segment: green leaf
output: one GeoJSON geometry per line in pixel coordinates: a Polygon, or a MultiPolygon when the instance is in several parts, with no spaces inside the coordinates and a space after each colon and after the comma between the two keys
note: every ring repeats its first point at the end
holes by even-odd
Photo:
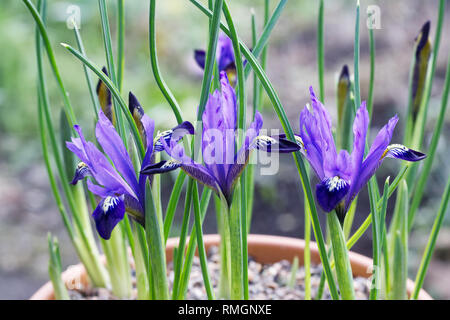
{"type": "Polygon", "coordinates": [[[387,271],[390,272],[389,299],[398,300],[406,299],[407,297],[406,285],[408,276],[408,267],[407,263],[408,251],[408,188],[406,182],[402,180],[397,195],[394,213],[389,230],[389,234],[388,239],[389,243],[390,265],[392,269],[387,271]]]}
{"type": "Polygon", "coordinates": [[[61,277],[62,270],[60,254],[59,253],[59,247],[58,242],[56,237],[52,237],[49,232],[48,237],[49,259],[48,272],[53,286],[55,299],[58,300],[70,300],[70,298],[66,287],[61,277]]]}

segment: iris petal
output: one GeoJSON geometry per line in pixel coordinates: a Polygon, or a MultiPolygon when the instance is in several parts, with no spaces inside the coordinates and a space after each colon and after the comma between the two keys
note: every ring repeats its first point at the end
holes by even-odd
{"type": "Polygon", "coordinates": [[[92,173],[87,164],[83,162],[79,162],[76,169],[73,179],[71,182],[72,185],[76,185],[76,184],[78,181],[83,179],[88,176],[92,176],[92,173]]]}
{"type": "Polygon", "coordinates": [[[333,176],[335,177],[323,179],[316,187],[316,195],[318,203],[325,212],[329,212],[336,208],[336,207],[344,198],[347,194],[350,187],[349,183],[345,180],[337,176],[333,176]]]}
{"type": "Polygon", "coordinates": [[[125,181],[131,186],[136,195],[139,193],[138,184],[133,164],[126,148],[121,138],[115,129],[113,125],[101,111],[99,111],[99,119],[97,123],[95,131],[97,140],[106,154],[108,155],[118,172],[123,176],[125,181]]]}
{"type": "Polygon", "coordinates": [[[250,147],[251,148],[255,148],[259,150],[265,151],[271,153],[269,152],[287,153],[299,151],[301,148],[297,143],[283,138],[278,138],[262,135],[255,138],[250,147]]]}
{"type": "Polygon", "coordinates": [[[96,224],[96,228],[98,232],[102,238],[108,240],[111,236],[112,231],[117,224],[124,218],[125,210],[125,205],[122,197],[110,196],[102,199],[94,211],[92,215],[96,224]]]}
{"type": "Polygon", "coordinates": [[[393,132],[398,120],[398,116],[393,116],[388,122],[378,133],[372,145],[357,174],[353,171],[351,183],[351,189],[346,201],[346,210],[348,209],[351,203],[358,193],[364,187],[380,165],[382,161],[382,154],[389,144],[392,137],[393,132]]]}
{"type": "Polygon", "coordinates": [[[194,58],[196,62],[200,68],[204,69],[205,65],[206,55],[205,50],[195,50],[194,53],[194,58]]]}
{"type": "Polygon", "coordinates": [[[124,199],[125,209],[128,214],[135,220],[139,223],[144,226],[145,224],[145,214],[144,209],[139,201],[133,197],[132,197],[128,195],[124,195],[124,199]]]}
{"type": "Polygon", "coordinates": [[[211,171],[202,165],[197,163],[188,156],[186,155],[183,146],[177,143],[171,139],[169,145],[164,139],[160,139],[165,151],[175,160],[181,164],[181,169],[187,173],[188,175],[211,188],[216,192],[220,192],[221,188],[219,186],[218,181],[211,171]]]}
{"type": "MultiPolygon", "coordinates": [[[[129,104],[128,104],[130,112],[132,116],[137,127],[141,137],[144,143],[144,145],[147,145],[147,137],[142,120],[143,117],[145,113],[141,105],[135,95],[130,91],[129,94],[129,104]]],[[[151,135],[150,140],[151,142],[152,137],[151,135]]]]}
{"type": "Polygon", "coordinates": [[[66,142],[67,148],[77,155],[79,159],[87,164],[90,169],[93,176],[97,183],[105,187],[113,193],[117,193],[121,194],[128,193],[134,196],[134,192],[130,187],[115,169],[107,159],[105,155],[99,151],[97,147],[91,142],[85,140],[81,129],[77,124],[74,127],[80,137],[78,138],[72,138],[72,142],[66,142]]]}
{"type": "MultiPolygon", "coordinates": [[[[109,120],[113,123],[115,123],[114,107],[113,107],[112,103],[111,92],[103,82],[103,81],[99,79],[96,89],[97,94],[100,104],[102,110],[109,120]]],[[[109,77],[106,67],[103,67],[102,70],[105,75],[109,77]]]]}
{"type": "Polygon", "coordinates": [[[164,160],[157,163],[146,166],[141,172],[141,174],[147,175],[154,174],[158,174],[168,172],[174,170],[178,168],[182,165],[179,161],[171,159],[172,160],[164,160]]]}
{"type": "Polygon", "coordinates": [[[194,127],[189,121],[185,121],[172,129],[160,132],[159,131],[154,140],[154,151],[159,152],[165,150],[161,142],[161,137],[165,140],[168,145],[171,139],[176,143],[178,142],[187,134],[194,135],[194,127]]]}
{"type": "Polygon", "coordinates": [[[422,160],[422,159],[426,158],[426,154],[410,149],[407,147],[403,145],[399,144],[392,144],[387,147],[382,157],[383,159],[384,157],[395,158],[413,162],[422,160]]]}
{"type": "Polygon", "coordinates": [[[234,63],[235,60],[233,46],[231,39],[225,34],[221,32],[219,35],[217,51],[216,56],[217,54],[217,59],[219,71],[223,71],[231,64],[229,63],[234,63]]]}

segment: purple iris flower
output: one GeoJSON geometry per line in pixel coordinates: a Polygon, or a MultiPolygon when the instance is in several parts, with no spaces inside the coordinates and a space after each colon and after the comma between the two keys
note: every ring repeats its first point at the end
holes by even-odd
{"type": "Polygon", "coordinates": [[[301,148],[301,152],[307,159],[320,180],[316,187],[316,197],[319,204],[324,211],[328,212],[335,210],[341,218],[345,215],[353,199],[366,184],[386,157],[402,159],[408,161],[418,161],[423,159],[427,156],[420,152],[412,150],[400,144],[390,144],[393,132],[398,120],[397,116],[392,117],[388,122],[378,133],[367,155],[364,157],[366,138],[369,122],[369,117],[365,102],[362,103],[356,114],[353,125],[354,142],[351,154],[346,150],[342,150],[338,153],[333,139],[330,115],[316,96],[311,86],[310,88],[311,106],[305,107],[300,116],[300,134],[295,136],[301,148]]]}
{"type": "MultiPolygon", "coordinates": [[[[231,79],[231,83],[235,82],[234,80],[236,71],[234,51],[231,39],[228,36],[221,32],[219,35],[216,54],[217,65],[220,73],[222,71],[226,71],[229,78],[231,79]]],[[[205,50],[198,49],[194,51],[194,58],[200,68],[205,69],[206,55],[205,50]]]]}
{"type": "Polygon", "coordinates": [[[297,143],[278,137],[271,137],[264,135],[260,135],[260,130],[263,124],[261,113],[256,112],[254,120],[245,133],[245,139],[242,146],[239,150],[236,143],[237,129],[237,108],[235,91],[230,84],[226,74],[223,70],[220,74],[220,84],[221,88],[210,95],[205,107],[202,117],[203,127],[201,139],[201,149],[204,165],[194,160],[186,154],[182,144],[178,144],[179,138],[172,134],[171,140],[160,138],[164,150],[172,159],[147,166],[141,173],[146,174],[162,173],[180,168],[193,178],[211,188],[226,199],[230,206],[234,185],[248,163],[250,151],[256,149],[271,152],[277,152],[284,153],[298,151],[300,148],[297,143]]]}
{"type": "MultiPolygon", "coordinates": [[[[87,180],[88,189],[93,193],[102,198],[92,215],[98,232],[102,238],[109,239],[114,228],[124,217],[126,211],[129,215],[144,226],[145,208],[145,186],[147,175],[137,175],[131,159],[119,135],[106,115],[100,110],[95,132],[97,141],[104,152],[101,152],[93,142],[86,141],[79,124],[74,127],[80,137],[72,138],[72,142],[66,142],[67,148],[73,152],[81,161],[78,165],[73,179],[71,183],[75,184],[84,178],[90,176],[93,180],[87,180]]],[[[152,163],[154,152],[158,152],[158,148],[154,147],[153,135],[154,131],[154,121],[145,115],[141,106],[134,95],[130,91],[129,102],[129,107],[134,119],[141,134],[146,150],[141,166],[142,169],[152,163]]],[[[166,137],[175,132],[182,131],[194,132],[189,123],[184,123],[166,132],[166,137]]]]}

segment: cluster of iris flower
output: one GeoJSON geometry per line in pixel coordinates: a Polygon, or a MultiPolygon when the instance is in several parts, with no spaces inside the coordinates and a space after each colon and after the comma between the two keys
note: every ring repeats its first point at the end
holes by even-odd
{"type": "MultiPolygon", "coordinates": [[[[379,132],[366,155],[365,151],[369,122],[369,115],[364,101],[357,111],[353,125],[353,151],[341,150],[337,152],[333,136],[330,115],[310,87],[311,105],[306,106],[300,114],[300,131],[295,137],[295,142],[287,140],[285,135],[274,136],[260,135],[263,122],[262,116],[258,111],[246,132],[242,145],[237,146],[237,104],[235,91],[228,77],[234,73],[234,56],[230,39],[221,34],[217,54],[217,62],[220,73],[220,88],[210,95],[202,117],[201,148],[203,163],[196,161],[189,156],[181,141],[184,136],[195,134],[193,125],[186,121],[172,129],[159,133],[154,137],[154,121],[145,114],[141,105],[133,94],[129,93],[129,109],[141,133],[146,149],[139,171],[134,168],[132,160],[115,128],[110,96],[105,88],[106,103],[102,104],[95,132],[100,149],[92,142],[86,141],[79,125],[74,126],[79,136],[66,145],[80,160],[72,183],[76,184],[82,178],[93,177],[87,180],[88,189],[101,199],[92,215],[101,238],[109,239],[114,228],[124,217],[125,212],[144,226],[146,179],[154,174],[164,173],[180,168],[193,178],[214,191],[231,205],[235,183],[247,165],[251,151],[255,149],[268,152],[286,153],[300,151],[310,164],[320,181],[316,187],[316,200],[325,213],[335,210],[339,216],[345,215],[352,201],[373,175],[384,159],[388,157],[411,161],[423,160],[426,155],[398,144],[389,144],[398,119],[395,115],[379,132]],[[155,153],[164,151],[170,159],[154,163],[155,153]]],[[[195,50],[195,59],[200,67],[204,67],[205,51],[195,50]]],[[[102,88],[100,81],[98,91],[102,88]]]]}

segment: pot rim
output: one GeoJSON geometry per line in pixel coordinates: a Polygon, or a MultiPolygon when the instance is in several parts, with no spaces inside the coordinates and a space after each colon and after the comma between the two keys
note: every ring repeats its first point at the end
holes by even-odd
{"type": "MultiPolygon", "coordinates": [[[[263,263],[269,263],[279,261],[284,259],[291,261],[296,255],[299,261],[299,265],[303,265],[303,252],[305,245],[304,240],[290,237],[256,234],[248,234],[248,254],[252,256],[256,261],[263,263]]],[[[88,279],[85,267],[81,264],[69,266],[62,274],[62,278],[68,288],[80,288],[80,285],[84,285],[88,284],[88,279]]],[[[363,255],[350,251],[349,256],[352,267],[353,275],[367,278],[371,276],[372,266],[372,259],[363,255]]],[[[32,295],[30,300],[54,300],[54,290],[50,281],[45,284],[32,295]]],[[[203,237],[206,250],[213,246],[218,246],[220,242],[220,236],[217,234],[208,234],[203,237]]],[[[178,246],[178,238],[169,238],[166,247],[166,258],[169,263],[172,260],[174,247],[178,246]]],[[[310,241],[310,251],[311,261],[316,264],[320,263],[320,256],[316,241],[310,241]]],[[[421,289],[418,300],[432,300],[432,298],[425,290],[421,289]]],[[[408,295],[410,295],[414,288],[414,282],[408,278],[407,287],[408,295]]]]}

